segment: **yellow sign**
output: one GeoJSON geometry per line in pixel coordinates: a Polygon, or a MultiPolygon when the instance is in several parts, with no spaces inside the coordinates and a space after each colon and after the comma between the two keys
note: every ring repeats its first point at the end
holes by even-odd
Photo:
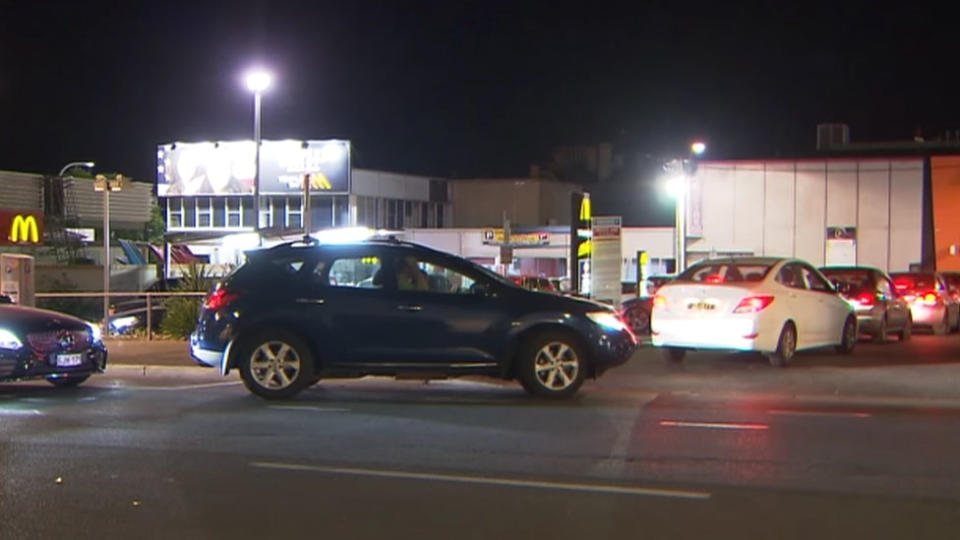
{"type": "Polygon", "coordinates": [[[31,215],[26,216],[19,214],[14,217],[10,228],[9,237],[10,242],[15,243],[30,243],[35,244],[39,243],[39,231],[37,222],[35,217],[31,215]]]}
{"type": "Polygon", "coordinates": [[[311,189],[324,190],[332,190],[332,185],[328,178],[320,172],[309,174],[309,178],[310,184],[311,189]]]}
{"type": "Polygon", "coordinates": [[[591,204],[589,194],[585,193],[582,199],[579,212],[579,218],[581,222],[589,222],[592,216],[591,209],[591,204]]]}

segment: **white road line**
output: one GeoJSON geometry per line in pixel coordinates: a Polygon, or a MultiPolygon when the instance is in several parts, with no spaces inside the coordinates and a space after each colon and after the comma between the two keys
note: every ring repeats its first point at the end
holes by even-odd
{"type": "Polygon", "coordinates": [[[341,408],[309,406],[290,406],[272,405],[267,407],[271,409],[282,410],[309,411],[314,412],[349,412],[351,409],[341,408]]]}
{"type": "Polygon", "coordinates": [[[189,390],[210,388],[232,386],[242,384],[242,381],[231,381],[229,382],[224,382],[197,384],[193,384],[172,386],[114,386],[114,388],[121,387],[126,390],[140,390],[163,391],[172,391],[189,390]]]}
{"type": "Polygon", "coordinates": [[[667,427],[683,427],[696,428],[717,429],[740,430],[765,430],[769,427],[765,424],[743,423],[713,422],[697,422],[675,421],[666,420],[659,422],[660,426],[667,427]]]}
{"type": "Polygon", "coordinates": [[[437,473],[421,473],[391,470],[338,467],[329,467],[273,462],[251,462],[252,467],[333,474],[416,480],[437,481],[466,484],[472,484],[572,491],[614,494],[663,497],[704,500],[712,496],[708,492],[596,484],[580,484],[559,482],[524,480],[496,477],[471,476],[437,473]]]}
{"type": "Polygon", "coordinates": [[[42,415],[43,413],[36,409],[6,409],[0,408],[0,416],[25,416],[42,415]]]}
{"type": "Polygon", "coordinates": [[[771,409],[773,410],[768,410],[768,414],[775,415],[802,416],[831,416],[844,417],[867,418],[872,416],[872,413],[856,412],[844,412],[822,411],[807,411],[771,409]]]}

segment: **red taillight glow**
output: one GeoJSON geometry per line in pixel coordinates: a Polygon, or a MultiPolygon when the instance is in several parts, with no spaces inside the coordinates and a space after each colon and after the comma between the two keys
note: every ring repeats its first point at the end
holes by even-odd
{"type": "Polygon", "coordinates": [[[238,298],[239,294],[228,292],[224,289],[216,289],[206,300],[203,307],[208,310],[216,311],[228,305],[238,298]]]}
{"type": "Polygon", "coordinates": [[[705,277],[704,282],[710,284],[716,284],[725,282],[723,276],[717,274],[713,274],[715,275],[710,275],[705,277]]]}
{"type": "Polygon", "coordinates": [[[663,296],[658,294],[654,296],[652,303],[654,307],[665,307],[667,304],[667,299],[663,296]]]}
{"type": "Polygon", "coordinates": [[[755,295],[745,297],[741,300],[734,310],[734,313],[753,313],[760,312],[772,303],[775,297],[771,295],[755,295]]]}
{"type": "Polygon", "coordinates": [[[937,305],[940,301],[940,296],[935,292],[927,292],[923,294],[918,294],[915,301],[918,303],[921,303],[925,305],[932,306],[937,305]]]}
{"type": "Polygon", "coordinates": [[[856,297],[855,301],[862,306],[873,306],[876,300],[875,295],[871,293],[863,293],[856,297]]]}

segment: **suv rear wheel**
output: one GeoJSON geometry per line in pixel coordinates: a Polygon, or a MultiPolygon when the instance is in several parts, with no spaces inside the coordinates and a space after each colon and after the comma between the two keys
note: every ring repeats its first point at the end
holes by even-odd
{"type": "Polygon", "coordinates": [[[249,391],[265,399],[284,399],[294,395],[311,384],[315,380],[312,357],[307,346],[299,337],[284,331],[263,332],[248,342],[240,359],[240,371],[242,380],[249,391]]]}
{"type": "Polygon", "coordinates": [[[538,334],[528,339],[520,349],[518,363],[520,381],[525,390],[534,395],[550,398],[564,398],[575,394],[583,382],[587,365],[581,348],[576,339],[564,332],[551,331],[538,334]]]}

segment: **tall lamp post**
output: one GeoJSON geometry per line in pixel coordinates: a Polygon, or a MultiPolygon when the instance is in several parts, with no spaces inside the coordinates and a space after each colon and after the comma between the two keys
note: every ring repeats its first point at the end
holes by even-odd
{"type": "Polygon", "coordinates": [[[706,150],[706,144],[700,140],[691,144],[689,158],[684,160],[677,159],[670,162],[666,165],[668,176],[666,186],[668,193],[674,198],[675,204],[675,272],[678,274],[686,269],[686,243],[687,201],[689,190],[690,176],[694,168],[695,162],[706,150]]]}
{"type": "Polygon", "coordinates": [[[255,154],[253,194],[254,198],[255,230],[262,245],[262,237],[260,233],[261,226],[260,195],[260,158],[261,136],[261,97],[263,92],[268,89],[272,81],[272,75],[267,71],[260,69],[255,69],[248,72],[246,76],[246,83],[248,88],[254,95],[254,134],[255,154]]]}
{"type": "Polygon", "coordinates": [[[105,175],[99,174],[95,177],[94,187],[95,191],[102,191],[104,195],[103,203],[103,247],[104,251],[103,270],[103,315],[104,313],[103,332],[106,336],[109,329],[109,305],[110,283],[110,191],[120,191],[125,183],[123,176],[119,174],[113,179],[108,179],[105,175]]]}

